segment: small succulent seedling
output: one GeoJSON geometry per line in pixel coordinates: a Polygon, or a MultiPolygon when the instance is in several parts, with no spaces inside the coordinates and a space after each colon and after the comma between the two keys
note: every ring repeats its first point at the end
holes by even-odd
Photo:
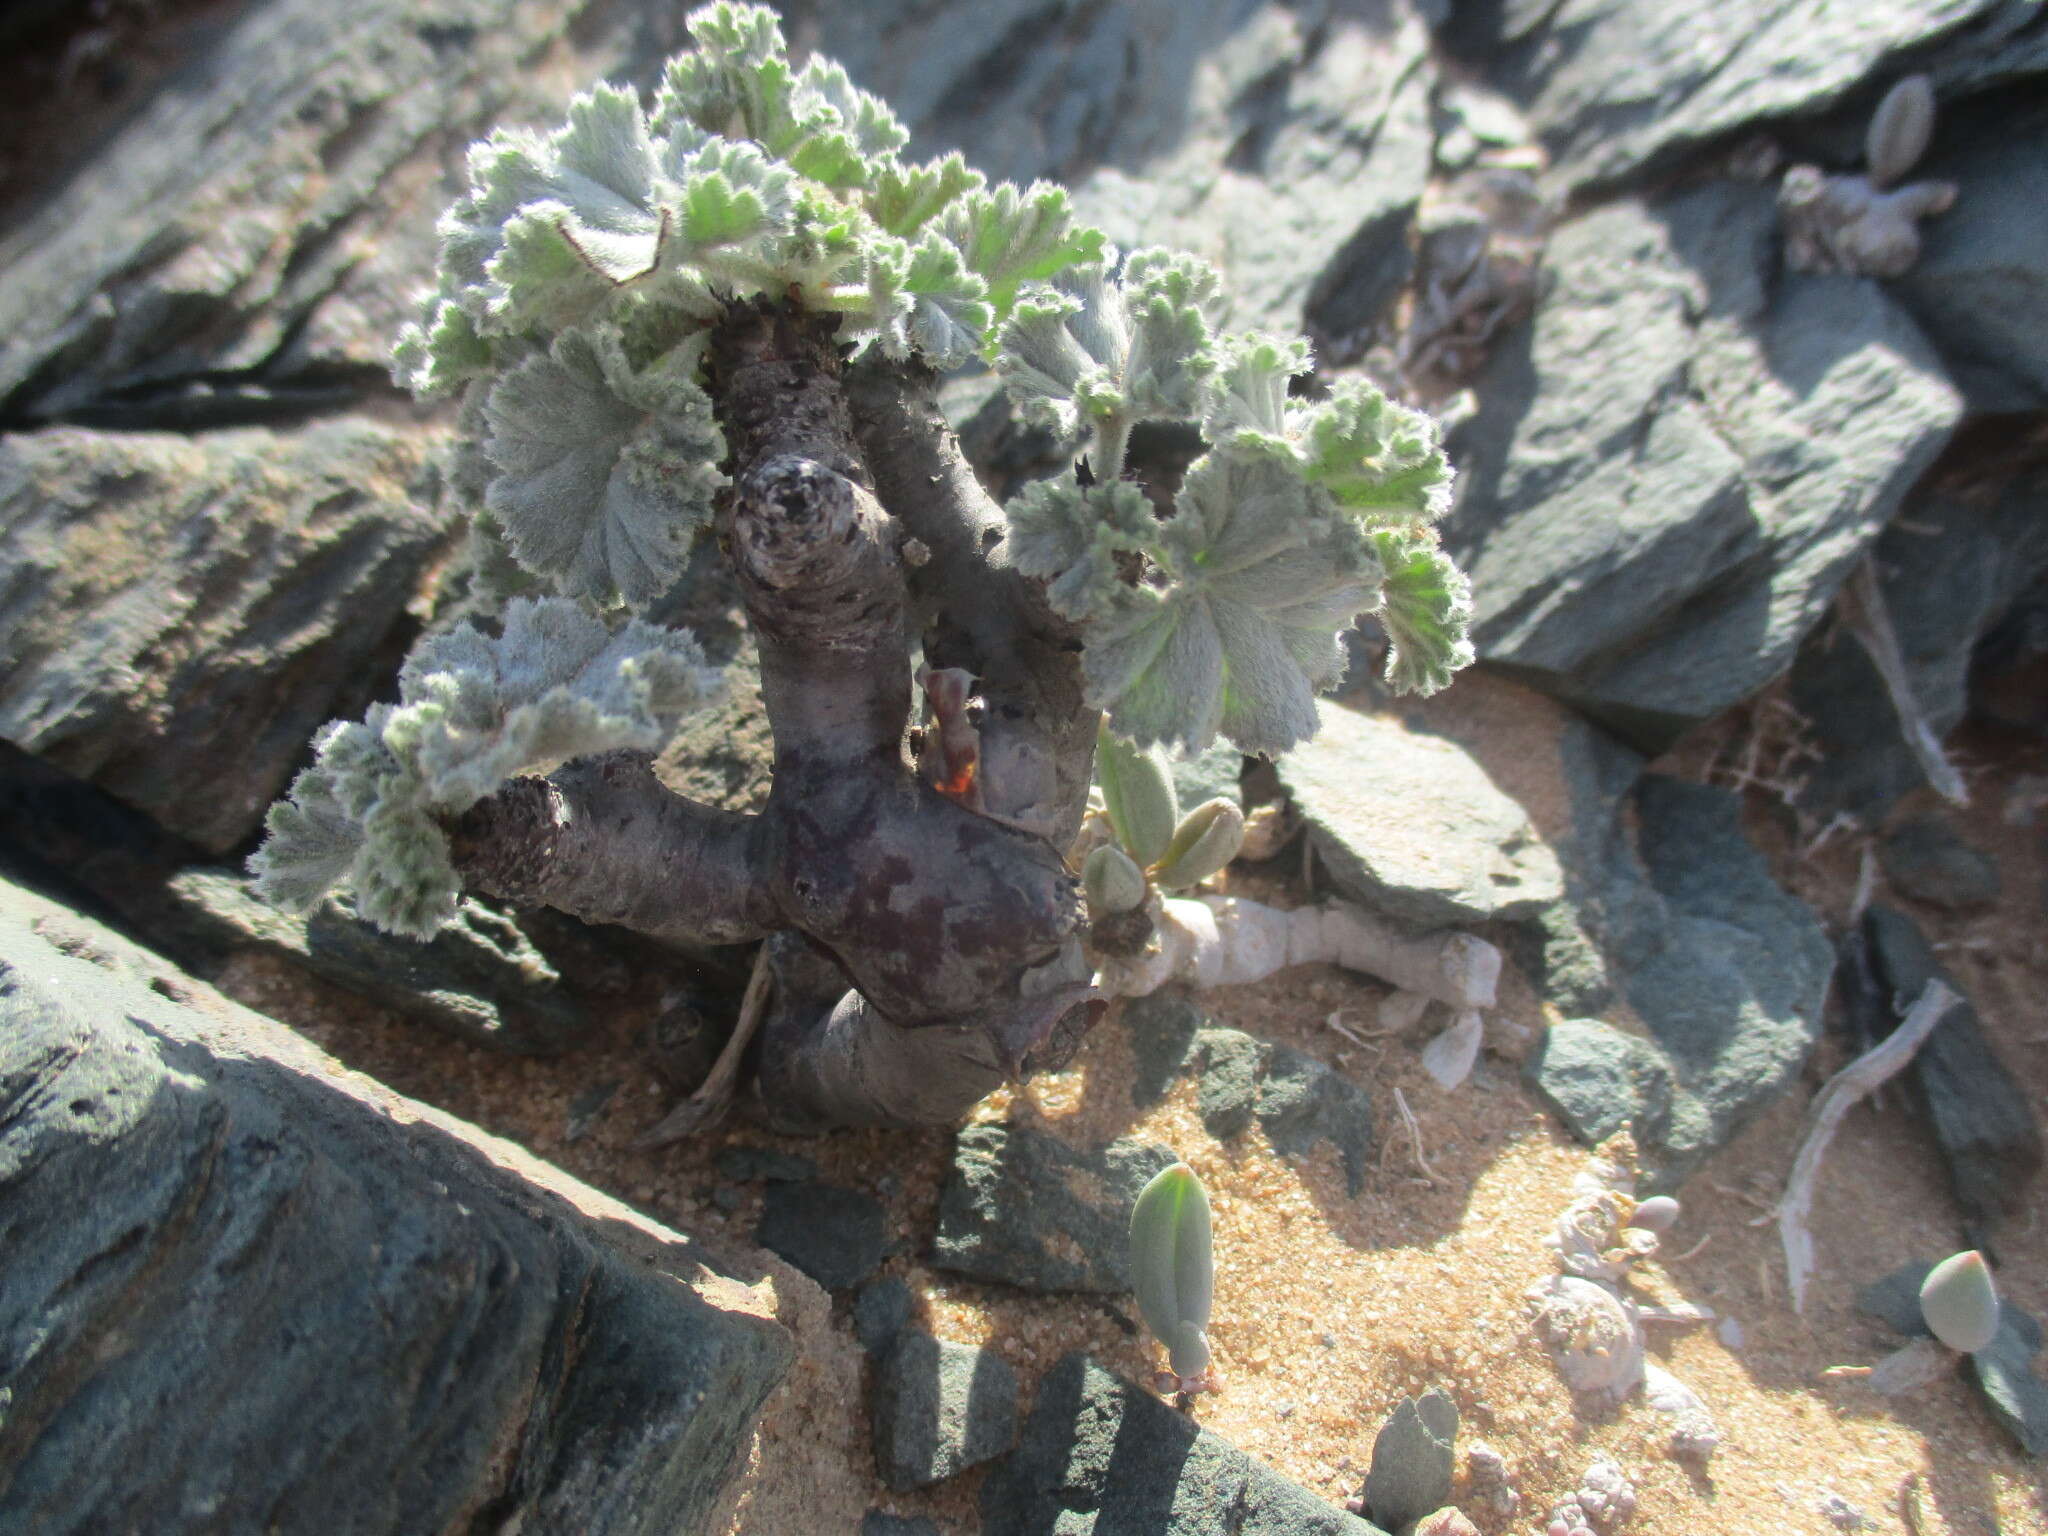
{"type": "Polygon", "coordinates": [[[1830,175],[1814,164],[1789,167],[1778,192],[1788,265],[1803,271],[1841,271],[1881,278],[1897,278],[1909,272],[1921,254],[1920,220],[1950,208],[1958,192],[1954,183],[1931,181],[1907,183],[1903,180],[1925,152],[1935,127],[1936,99],[1927,77],[1916,75],[1898,80],[1877,107],[1866,133],[1866,174],[1830,175]]]}
{"type": "Polygon", "coordinates": [[[1991,1272],[1980,1252],[1969,1249],[1937,1264],[1927,1275],[1920,1290],[1921,1313],[1929,1329],[1941,1343],[1961,1353],[1974,1353],[1987,1347],[1998,1333],[1999,1303],[1991,1272]]]}
{"type": "Polygon", "coordinates": [[[1186,1164],[1177,1162],[1154,1177],[1141,1192],[1133,1210],[1130,1233],[1130,1257],[1138,1307],[1150,1330],[1167,1346],[1170,1368],[1154,1376],[1154,1390],[1184,1395],[1220,1388],[1206,1333],[1213,1293],[1213,1266],[1209,1202],[1200,1180],[1186,1164]]]}
{"type": "Polygon", "coordinates": [[[1142,942],[1150,934],[1150,924],[1130,918],[1146,906],[1155,891],[1185,891],[1218,873],[1235,858],[1245,839],[1245,816],[1237,801],[1217,796],[1182,816],[1165,757],[1157,748],[1146,750],[1121,740],[1104,726],[1098,742],[1097,769],[1104,821],[1113,840],[1090,849],[1082,868],[1083,886],[1091,917],[1097,924],[1097,943],[1112,950],[1142,942]]]}

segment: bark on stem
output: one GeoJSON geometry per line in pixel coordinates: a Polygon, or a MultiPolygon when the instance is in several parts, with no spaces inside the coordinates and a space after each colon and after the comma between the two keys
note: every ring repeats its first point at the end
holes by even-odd
{"type": "Polygon", "coordinates": [[[464,814],[450,828],[455,866],[469,888],[516,905],[548,905],[590,922],[617,923],[659,940],[696,945],[737,943],[759,938],[784,920],[771,893],[757,819],[709,807],[676,795],[658,781],[645,754],[620,752],[569,763],[549,779],[517,779],[464,814]]]}
{"type": "Polygon", "coordinates": [[[1092,773],[1098,714],[1084,702],[1077,629],[1047,605],[1041,584],[1020,574],[1005,561],[1003,513],[977,480],[936,402],[936,377],[928,368],[870,358],[849,369],[846,384],[854,432],[879,495],[908,532],[929,550],[929,560],[911,574],[913,617],[922,631],[927,662],[934,667],[961,667],[977,676],[986,708],[980,723],[983,804],[990,813],[1037,831],[1060,850],[1070,846],[1080,827],[1092,773]]]}

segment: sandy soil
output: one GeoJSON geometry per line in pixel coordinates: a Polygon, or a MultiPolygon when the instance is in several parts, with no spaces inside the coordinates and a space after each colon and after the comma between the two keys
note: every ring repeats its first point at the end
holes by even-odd
{"type": "MultiPolygon", "coordinates": [[[[1523,1507],[1513,1519],[1467,1506],[1484,1533],[1532,1532],[1599,1453],[1618,1460],[1639,1490],[1638,1536],[1866,1530],[1919,1536],[2048,1533],[2042,1465],[2024,1459],[1959,1374],[1914,1401],[1888,1401],[1828,1367],[1874,1363],[1896,1342],[1852,1309],[1855,1289],[1906,1261],[1954,1252],[1963,1236],[1931,1143],[1898,1094],[1852,1112],[1831,1153],[1813,1221],[1822,1262],[1804,1318],[1789,1310],[1773,1211],[1812,1090],[1844,1057],[1832,1039],[1802,1085],[1688,1184],[1682,1221],[1640,1288],[1712,1309],[1724,1325],[1653,1335],[1655,1351],[1713,1410],[1724,1439],[1704,1476],[1665,1452],[1666,1420],[1636,1403],[1593,1421],[1579,1416],[1526,1327],[1523,1292],[1551,1270],[1541,1243],[1587,1159],[1520,1084],[1516,1066],[1547,1019],[1544,1004],[1511,974],[1475,1079],[1447,1095],[1418,1066],[1420,1040],[1377,1032],[1382,985],[1317,966],[1206,996],[1216,1020],[1313,1051],[1370,1092],[1379,1132],[1378,1168],[1354,1201],[1331,1154],[1291,1163],[1274,1155],[1256,1130],[1220,1145],[1202,1129],[1186,1079],[1153,1111],[1131,1109],[1129,1043],[1113,1017],[1067,1069],[991,1098],[977,1114],[1037,1123],[1078,1144],[1133,1135],[1175,1147],[1213,1195],[1218,1267],[1213,1337],[1227,1389],[1199,1403],[1202,1423],[1334,1502],[1358,1491],[1376,1430],[1398,1398],[1438,1385],[1458,1402],[1462,1445],[1481,1438],[1505,1454],[1523,1507]]],[[[515,1140],[667,1223],[723,1240],[750,1241],[760,1189],[723,1208],[711,1156],[732,1142],[784,1147],[817,1160],[824,1176],[885,1199],[899,1244],[885,1267],[911,1285],[923,1324],[943,1337],[996,1348],[1031,1387],[1065,1351],[1081,1349],[1139,1379],[1158,1364],[1128,1301],[1033,1296],[947,1277],[924,1263],[950,1136],[869,1132],[796,1142],[733,1122],[704,1142],[646,1155],[631,1144],[664,1104],[629,1043],[646,1020],[626,1007],[588,1051],[550,1062],[494,1058],[324,992],[275,962],[247,956],[220,978],[223,989],[300,1027],[347,1063],[515,1140]],[[584,1136],[569,1140],[572,1100],[609,1080],[622,1084],[584,1136]]],[[[1960,917],[1913,906],[2036,1104],[2048,1111],[2048,876],[2040,746],[1972,738],[1959,753],[1976,792],[1965,833],[2000,859],[2006,897],[1995,911],[1960,917]]],[[[753,1536],[853,1532],[868,1507],[932,1516],[946,1533],[974,1533],[978,1472],[920,1496],[889,1496],[873,1482],[847,1299],[800,1308],[812,1360],[772,1401],[750,1471],[728,1502],[726,1528],[753,1536]]],[[[1747,771],[1751,830],[1784,881],[1838,928],[1853,902],[1866,844],[1839,833],[1817,847],[1765,779],[1798,769],[1798,730],[1778,704],[1758,704],[1699,733],[1660,767],[1724,781],[1747,771]]],[[[1440,727],[1468,739],[1501,783],[1551,832],[1561,807],[1536,743],[1555,724],[1550,705],[1498,683],[1468,678],[1443,698],[1440,727]]],[[[2000,1284],[2012,1299],[2048,1318],[2048,1228],[2038,1187],[2004,1235],[2000,1284]]],[[[1295,861],[1231,877],[1253,895],[1299,900],[1295,861]]]]}

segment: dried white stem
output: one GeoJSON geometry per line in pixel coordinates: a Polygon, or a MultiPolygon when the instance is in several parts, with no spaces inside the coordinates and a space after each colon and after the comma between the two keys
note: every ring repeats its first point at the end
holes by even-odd
{"type": "Polygon", "coordinates": [[[1162,899],[1155,918],[1156,942],[1137,958],[1105,960],[1099,984],[1106,996],[1143,996],[1174,978],[1205,988],[1260,980],[1290,965],[1322,962],[1364,972],[1464,1011],[1493,1005],[1501,963],[1500,951],[1485,941],[1459,932],[1410,935],[1357,908],[1336,901],[1284,911],[1238,897],[1162,899]]]}
{"type": "Polygon", "coordinates": [[[1835,1074],[1816,1097],[1808,1113],[1806,1131],[1777,1212],[1794,1312],[1802,1312],[1807,1287],[1815,1268],[1814,1244],[1807,1225],[1822,1158],[1839,1124],[1853,1104],[1904,1068],[1939,1021],[1961,1000],[1939,980],[1931,980],[1893,1033],[1835,1074]]]}
{"type": "Polygon", "coordinates": [[[1902,651],[1881,592],[1872,560],[1866,555],[1851,574],[1843,590],[1841,609],[1846,624],[1866,648],[1885,686],[1908,744],[1934,789],[1952,804],[1967,805],[1969,791],[1920,707],[1908,675],[1902,651]]]}

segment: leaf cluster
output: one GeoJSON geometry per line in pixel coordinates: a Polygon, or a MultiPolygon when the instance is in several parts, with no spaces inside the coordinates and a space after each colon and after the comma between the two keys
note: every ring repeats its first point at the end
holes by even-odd
{"type": "Polygon", "coordinates": [[[459,815],[512,778],[545,774],[573,758],[620,749],[657,751],[682,717],[716,698],[721,682],[689,635],[630,621],[616,633],[571,601],[557,598],[513,600],[495,637],[470,625],[431,637],[413,651],[401,673],[399,702],[374,705],[362,722],[331,722],[316,740],[316,758],[267,816],[268,839],[250,863],[262,897],[290,910],[307,910],[337,883],[353,886],[363,916],[387,930],[425,939],[454,917],[460,889],[441,819],[459,815]]]}
{"type": "Polygon", "coordinates": [[[1394,643],[1388,676],[1402,690],[1433,691],[1469,660],[1469,591],[1430,527],[1448,509],[1451,475],[1433,422],[1358,379],[1343,380],[1321,401],[1295,401],[1289,385],[1310,367],[1307,342],[1208,330],[1214,276],[1191,258],[1141,251],[1115,276],[1092,264],[1025,296],[1005,329],[998,367],[1028,413],[1116,448],[1139,419],[1194,422],[1210,448],[1188,471],[1166,517],[1130,482],[1064,476],[1027,487],[1005,507],[1018,568],[1046,580],[1049,601],[1083,628],[1085,682],[1117,733],[1141,744],[1168,743],[1199,753],[1221,733],[1249,754],[1278,755],[1315,732],[1315,694],[1341,678],[1345,660],[1338,636],[1361,612],[1379,612],[1394,643]]]}

